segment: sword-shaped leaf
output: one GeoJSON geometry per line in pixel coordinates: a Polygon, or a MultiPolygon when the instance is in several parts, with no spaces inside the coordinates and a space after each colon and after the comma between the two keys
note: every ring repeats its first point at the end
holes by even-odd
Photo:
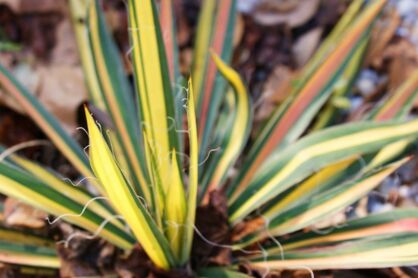
{"type": "MultiPolygon", "coordinates": [[[[284,196],[279,196],[271,202],[275,205],[268,207],[268,212],[277,212],[304,200],[309,198],[327,188],[330,188],[351,178],[356,175],[360,175],[375,168],[389,163],[401,155],[404,154],[414,140],[403,140],[389,145],[367,158],[358,157],[350,158],[324,168],[319,171],[297,186],[284,196]]],[[[394,118],[403,118],[409,113],[413,103],[417,96],[418,92],[418,71],[416,71],[385,101],[366,117],[368,120],[382,121],[394,118]]]]}
{"type": "Polygon", "coordinates": [[[98,1],[90,1],[88,17],[90,48],[93,56],[95,69],[101,92],[103,101],[115,127],[114,131],[117,139],[116,143],[122,150],[129,168],[129,173],[136,191],[140,194],[149,202],[151,197],[148,182],[148,174],[146,168],[140,126],[135,105],[135,99],[132,93],[130,84],[129,84],[117,49],[112,39],[107,30],[102,13],[99,7],[98,1]]]}
{"type": "Polygon", "coordinates": [[[250,262],[250,266],[261,269],[269,268],[270,269],[297,268],[308,268],[313,270],[326,269],[341,269],[364,268],[377,268],[416,265],[418,261],[418,234],[415,232],[413,233],[400,234],[395,236],[379,237],[373,240],[369,239],[351,241],[330,247],[305,249],[298,251],[288,251],[283,253],[283,255],[275,255],[262,258],[255,258],[250,262]]]}
{"type": "Polygon", "coordinates": [[[199,149],[198,140],[196,120],[194,95],[192,81],[189,79],[189,89],[187,110],[187,114],[190,150],[189,151],[189,179],[187,197],[187,208],[183,240],[183,245],[180,262],[181,264],[185,264],[189,260],[192,245],[195,223],[197,205],[198,183],[198,166],[199,168],[198,157],[199,149]]]}
{"type": "MultiPolygon", "coordinates": [[[[14,77],[0,64],[0,86],[17,101],[31,118],[43,131],[55,145],[74,166],[86,177],[92,177],[93,175],[89,166],[87,158],[78,143],[65,131],[56,118],[50,112],[46,110],[44,106],[14,77]]],[[[97,189],[101,191],[101,187],[97,184],[95,184],[97,189]]]]}
{"type": "MultiPolygon", "coordinates": [[[[45,167],[15,154],[7,156],[6,161],[24,170],[40,180],[48,186],[83,206],[87,204],[90,210],[99,215],[105,219],[111,219],[110,222],[122,229],[126,228],[119,220],[114,218],[114,213],[106,203],[101,200],[93,201],[90,201],[96,197],[94,196],[80,186],[69,184],[58,176],[58,174],[52,172],[52,170],[49,170],[45,167]]],[[[0,146],[0,151],[4,151],[4,148],[0,146]]]]}
{"type": "Polygon", "coordinates": [[[259,240],[273,236],[280,236],[300,230],[330,217],[354,203],[366,195],[376,187],[389,175],[402,165],[409,159],[404,159],[373,173],[369,174],[352,182],[348,182],[311,198],[294,207],[279,213],[262,214],[261,217],[264,221],[265,225],[251,235],[243,239],[243,243],[238,246],[246,245],[259,240]]]}
{"type": "Polygon", "coordinates": [[[33,235],[27,232],[24,232],[0,226],[0,262],[12,264],[50,268],[60,268],[61,263],[56,253],[55,246],[55,242],[38,236],[33,235]]]}
{"type": "Polygon", "coordinates": [[[371,123],[367,122],[341,125],[316,132],[303,138],[286,149],[272,157],[248,187],[230,206],[230,221],[236,223],[254,210],[293,186],[307,177],[317,170],[353,156],[368,153],[376,152],[391,143],[404,139],[409,139],[416,138],[418,130],[418,120],[403,123],[397,121],[390,123],[371,123]]]}
{"type": "Polygon", "coordinates": [[[89,112],[86,109],[86,114],[90,140],[90,146],[89,150],[90,156],[90,161],[94,172],[103,185],[113,207],[122,215],[143,248],[152,261],[159,267],[166,269],[175,264],[170,249],[169,244],[148,212],[144,204],[140,202],[135,192],[128,183],[117,165],[111,152],[101,133],[89,112]]]}
{"type": "Polygon", "coordinates": [[[32,175],[6,163],[0,163],[0,193],[13,197],[32,206],[43,210],[66,221],[83,228],[103,238],[124,249],[128,249],[132,248],[133,240],[129,233],[119,228],[110,222],[111,219],[104,219],[89,209],[88,204],[81,204],[66,196],[59,191],[50,187],[46,184],[32,175]]]}
{"type": "Polygon", "coordinates": [[[252,118],[252,112],[249,97],[243,82],[237,73],[223,62],[216,54],[212,52],[212,56],[220,72],[230,83],[234,90],[235,94],[235,102],[233,111],[231,111],[233,118],[229,127],[223,126],[219,128],[228,129],[221,140],[216,147],[221,149],[213,155],[208,163],[204,163],[207,170],[204,173],[203,180],[200,184],[202,190],[202,194],[206,194],[206,198],[210,192],[221,185],[225,181],[228,172],[235,162],[238,156],[246,144],[250,130],[252,118]]]}
{"type": "Polygon", "coordinates": [[[149,0],[141,1],[128,0],[129,16],[129,24],[132,47],[132,53],[135,81],[139,96],[139,111],[141,115],[143,131],[145,130],[144,136],[147,136],[146,140],[151,144],[151,148],[155,151],[159,161],[158,170],[164,187],[169,183],[171,165],[170,160],[172,150],[180,150],[177,131],[178,126],[175,105],[165,51],[158,18],[154,1],[149,0]]]}
{"type": "Polygon", "coordinates": [[[205,0],[204,7],[200,20],[198,29],[199,33],[196,42],[196,60],[192,70],[192,77],[197,79],[194,90],[196,93],[196,107],[198,112],[199,144],[200,148],[199,161],[202,162],[206,156],[210,145],[214,126],[218,117],[219,108],[225,96],[225,91],[226,82],[220,75],[214,62],[209,56],[209,49],[211,49],[224,61],[229,62],[232,56],[234,29],[236,17],[236,0],[225,0],[219,1],[205,0]]]}
{"type": "Polygon", "coordinates": [[[272,117],[265,126],[251,148],[245,162],[243,164],[241,173],[229,188],[228,194],[231,201],[235,201],[241,192],[245,189],[256,173],[261,164],[273,153],[294,141],[301,135],[332,92],[332,88],[356,51],[360,47],[362,39],[367,35],[367,31],[385,4],[386,0],[378,0],[370,3],[339,39],[338,45],[304,82],[298,84],[295,90],[289,97],[274,113],[272,117]]]}
{"type": "MultiPolygon", "coordinates": [[[[292,236],[289,240],[282,241],[282,246],[284,251],[306,248],[316,246],[327,246],[356,239],[364,239],[381,236],[393,236],[410,233],[418,233],[418,210],[414,208],[412,209],[401,209],[373,214],[361,218],[350,220],[341,225],[332,227],[331,231],[323,234],[318,234],[317,232],[313,231],[301,234],[296,236],[292,236]]],[[[269,248],[269,253],[273,254],[280,250],[276,247],[269,248]]]]}

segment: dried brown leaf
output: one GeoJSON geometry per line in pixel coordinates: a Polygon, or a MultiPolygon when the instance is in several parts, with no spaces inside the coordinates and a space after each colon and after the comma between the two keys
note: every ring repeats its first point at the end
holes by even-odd
{"type": "Polygon", "coordinates": [[[25,227],[30,228],[37,229],[41,228],[45,226],[45,220],[48,214],[38,209],[36,209],[17,200],[13,198],[7,198],[4,203],[4,214],[5,222],[7,225],[19,227],[25,227]]]}
{"type": "Polygon", "coordinates": [[[315,51],[318,46],[323,32],[323,28],[318,27],[311,30],[303,35],[294,43],[292,51],[297,65],[300,68],[305,65],[315,51]]]}
{"type": "Polygon", "coordinates": [[[254,12],[254,17],[257,22],[264,25],[272,25],[285,24],[292,28],[297,27],[305,23],[312,18],[318,9],[320,2],[319,0],[311,0],[307,1],[299,0],[263,0],[256,8],[254,12]]]}

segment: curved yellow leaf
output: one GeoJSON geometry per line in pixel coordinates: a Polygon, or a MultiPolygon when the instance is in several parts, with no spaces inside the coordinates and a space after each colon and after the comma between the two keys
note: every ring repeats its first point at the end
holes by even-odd
{"type": "Polygon", "coordinates": [[[168,269],[171,263],[170,254],[163,248],[161,240],[157,234],[158,231],[154,226],[153,220],[148,216],[143,206],[138,200],[132,188],[127,183],[116,163],[112,154],[88,110],[86,108],[86,113],[90,142],[90,161],[94,172],[101,182],[114,208],[121,213],[144,249],[147,254],[156,265],[164,269],[168,269]]]}

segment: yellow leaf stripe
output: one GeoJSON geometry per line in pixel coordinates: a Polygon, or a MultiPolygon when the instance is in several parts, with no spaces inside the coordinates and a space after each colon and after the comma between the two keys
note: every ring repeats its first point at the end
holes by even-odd
{"type": "Polygon", "coordinates": [[[56,253],[55,247],[56,243],[54,241],[44,238],[36,236],[27,232],[23,232],[5,227],[0,227],[0,262],[15,264],[37,266],[35,267],[60,268],[60,261],[56,253]]]}
{"type": "Polygon", "coordinates": [[[249,155],[250,159],[246,165],[246,171],[240,178],[239,182],[232,189],[229,199],[230,203],[234,202],[245,189],[256,174],[260,166],[269,156],[289,135],[293,127],[299,120],[301,116],[312,103],[315,97],[321,92],[326,89],[327,84],[332,80],[333,75],[341,66],[358,43],[365,31],[370,25],[379,13],[385,4],[387,0],[375,0],[369,7],[354,23],[346,35],[342,39],[339,45],[327,58],[322,64],[303,85],[298,93],[291,102],[288,107],[279,107],[275,114],[265,127],[251,150],[249,155]]]}
{"type": "Polygon", "coordinates": [[[312,194],[318,186],[319,186],[325,181],[334,176],[336,172],[339,172],[345,169],[354,162],[357,158],[349,158],[336,163],[328,167],[322,169],[307,179],[296,187],[291,193],[287,195],[277,203],[266,211],[264,214],[267,218],[271,218],[275,214],[286,209],[290,205],[296,203],[294,202],[300,201],[303,196],[307,194],[312,194]]]}
{"type": "Polygon", "coordinates": [[[393,241],[389,238],[384,239],[375,243],[373,242],[361,241],[348,243],[342,246],[338,246],[324,250],[313,249],[292,253],[285,253],[285,258],[270,259],[249,263],[253,267],[262,269],[303,268],[308,268],[313,270],[328,269],[344,269],[367,268],[378,268],[400,266],[411,265],[415,265],[418,260],[417,250],[418,246],[416,235],[407,237],[404,241],[401,237],[393,241]],[[349,247],[350,252],[343,251],[349,247]]]}
{"type": "Polygon", "coordinates": [[[8,251],[4,251],[0,250],[0,261],[4,263],[32,266],[38,267],[55,268],[61,268],[61,262],[58,256],[37,255],[34,250],[34,254],[19,252],[8,251]]]}
{"type": "Polygon", "coordinates": [[[117,99],[117,94],[130,93],[128,92],[115,92],[111,80],[111,74],[106,64],[106,56],[103,50],[100,34],[99,17],[97,8],[97,4],[95,1],[91,1],[89,12],[89,17],[91,44],[94,55],[96,68],[99,76],[101,76],[100,81],[102,91],[107,101],[106,102],[108,108],[121,139],[122,145],[125,150],[133,169],[132,172],[137,177],[141,187],[142,192],[147,201],[151,199],[150,192],[147,181],[144,175],[139,158],[132,139],[129,133],[129,129],[121,113],[121,108],[117,99]]]}
{"type": "Polygon", "coordinates": [[[0,175],[0,182],[3,186],[0,186],[0,192],[4,194],[20,200],[32,206],[43,210],[55,216],[70,215],[61,217],[66,221],[86,229],[93,233],[99,232],[97,234],[110,242],[124,249],[128,249],[132,248],[132,243],[125,239],[106,229],[99,229],[99,225],[86,217],[80,217],[76,216],[74,217],[71,215],[77,215],[81,211],[73,211],[57,200],[51,199],[51,196],[45,196],[26,187],[29,185],[23,185],[13,179],[3,175],[0,175]]]}
{"type": "MultiPolygon", "coordinates": [[[[17,102],[21,105],[24,110],[31,118],[43,131],[55,145],[76,168],[86,177],[92,177],[93,175],[85,160],[84,154],[79,146],[61,127],[57,120],[47,111],[42,106],[35,97],[30,94],[25,88],[0,65],[0,83],[3,89],[14,97],[17,102]]],[[[101,191],[100,185],[94,184],[99,191],[101,191]]]]}
{"type": "Polygon", "coordinates": [[[92,117],[86,109],[86,114],[89,134],[90,138],[90,161],[94,172],[101,182],[114,208],[121,213],[130,227],[143,248],[152,261],[159,267],[167,270],[172,264],[172,260],[170,252],[162,245],[167,243],[163,242],[163,238],[157,235],[158,231],[152,219],[147,214],[143,206],[137,199],[137,197],[131,187],[127,183],[116,163],[113,156],[92,117]]]}
{"type": "Polygon", "coordinates": [[[143,116],[143,128],[146,132],[147,139],[151,144],[151,146],[159,160],[159,169],[163,185],[168,184],[169,180],[170,166],[170,152],[172,147],[176,147],[170,140],[170,134],[175,132],[174,127],[169,125],[169,123],[175,121],[174,117],[170,119],[169,113],[168,109],[172,108],[173,103],[168,103],[167,99],[167,95],[171,95],[171,87],[164,84],[163,59],[160,54],[159,50],[162,42],[158,40],[157,30],[159,22],[155,17],[155,13],[152,0],[139,1],[129,0],[129,19],[132,44],[133,62],[137,86],[139,92],[140,104],[140,110],[143,116]]]}
{"type": "Polygon", "coordinates": [[[183,182],[178,170],[179,168],[177,161],[177,157],[173,151],[172,156],[171,186],[169,186],[166,198],[165,200],[166,204],[165,206],[166,208],[165,216],[167,229],[167,237],[170,243],[173,252],[177,259],[180,259],[183,236],[184,224],[186,213],[186,198],[184,190],[183,182]]]}
{"type": "Polygon", "coordinates": [[[318,143],[303,149],[280,170],[274,175],[258,190],[234,211],[230,218],[230,220],[234,223],[252,211],[257,203],[259,206],[261,201],[270,200],[275,196],[271,194],[273,192],[277,184],[285,180],[290,175],[297,170],[299,166],[308,160],[317,157],[351,148],[355,148],[363,145],[372,143],[378,140],[385,140],[393,138],[399,138],[402,136],[410,136],[417,132],[418,132],[418,120],[414,120],[406,123],[388,127],[381,127],[359,132],[351,135],[347,135],[332,139],[326,140],[322,143],[318,143]]]}
{"type": "Polygon", "coordinates": [[[187,211],[185,225],[183,249],[182,250],[180,262],[181,264],[185,264],[188,260],[190,255],[193,238],[195,218],[196,215],[198,186],[198,151],[199,153],[198,144],[198,138],[196,121],[196,117],[194,95],[192,82],[193,81],[189,80],[189,87],[187,115],[189,134],[190,149],[189,158],[190,156],[189,175],[189,181],[187,201],[187,211]]]}
{"type": "Polygon", "coordinates": [[[335,188],[315,196],[305,201],[282,212],[272,212],[267,216],[264,212],[260,218],[264,222],[264,227],[260,226],[259,230],[254,230],[253,234],[246,237],[233,248],[237,249],[242,248],[256,242],[272,236],[280,236],[300,230],[330,217],[360,199],[377,186],[389,175],[410,159],[406,158],[395,163],[381,170],[359,179],[353,182],[348,182],[335,188]]]}
{"type": "Polygon", "coordinates": [[[334,196],[330,199],[315,207],[309,209],[297,216],[269,230],[270,234],[277,236],[292,232],[319,221],[319,217],[332,213],[336,213],[347,205],[356,201],[381,183],[386,177],[392,173],[410,159],[407,158],[395,163],[383,170],[373,174],[349,189],[334,196]]]}
{"type": "Polygon", "coordinates": [[[232,68],[225,64],[215,52],[211,51],[212,57],[218,69],[221,73],[230,83],[234,89],[236,96],[236,101],[237,105],[233,125],[231,129],[230,137],[229,141],[222,151],[221,159],[217,163],[216,168],[210,180],[206,196],[217,187],[219,186],[226,176],[227,172],[237,158],[245,144],[249,133],[249,129],[252,116],[250,105],[250,100],[243,82],[237,72],[235,72],[232,68]]]}
{"type": "Polygon", "coordinates": [[[89,203],[88,208],[92,211],[103,217],[105,219],[111,219],[110,222],[122,229],[126,227],[118,220],[113,218],[113,213],[105,206],[101,202],[97,201],[90,202],[95,197],[77,188],[73,185],[68,184],[59,178],[54,175],[42,166],[35,163],[22,157],[15,155],[11,155],[10,159],[38,178],[43,181],[49,186],[54,189],[76,202],[83,206],[89,203]]]}
{"type": "MultiPolygon", "coordinates": [[[[355,239],[359,239],[376,236],[390,235],[406,233],[418,233],[418,219],[416,218],[402,219],[400,220],[393,218],[391,222],[380,224],[367,226],[363,228],[360,228],[347,231],[337,232],[331,232],[330,234],[320,235],[304,240],[302,240],[282,245],[283,250],[289,250],[298,249],[315,245],[316,244],[331,244],[339,242],[344,241],[355,239]]],[[[269,253],[273,254],[274,252],[281,251],[275,248],[273,249],[269,249],[269,253]]]]}
{"type": "Polygon", "coordinates": [[[56,243],[54,241],[26,233],[2,227],[0,227],[0,241],[12,242],[16,244],[22,244],[31,245],[50,248],[55,248],[56,243]]]}

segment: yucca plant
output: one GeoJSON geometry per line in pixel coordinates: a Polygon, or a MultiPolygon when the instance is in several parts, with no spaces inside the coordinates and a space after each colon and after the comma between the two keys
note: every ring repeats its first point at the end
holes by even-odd
{"type": "MultiPolygon", "coordinates": [[[[128,0],[131,47],[130,57],[134,78],[134,87],[129,83],[118,52],[107,30],[99,1],[70,0],[72,13],[87,85],[89,89],[91,106],[85,108],[89,137],[88,158],[83,150],[64,130],[53,116],[4,68],[0,66],[0,84],[24,109],[94,189],[89,191],[66,182],[51,170],[5,149],[0,167],[0,192],[18,199],[88,231],[129,252],[138,242],[155,267],[165,271],[182,268],[187,273],[208,277],[245,276],[238,272],[240,264],[264,274],[280,269],[309,269],[366,268],[410,265],[418,263],[418,209],[403,209],[375,214],[341,223],[325,233],[315,231],[315,224],[328,220],[375,189],[382,181],[411,158],[410,153],[418,134],[418,119],[405,120],[418,91],[418,72],[414,73],[406,82],[358,122],[334,125],[333,116],[340,111],[365,55],[373,24],[387,1],[354,0],[340,21],[296,79],[288,98],[276,110],[253,140],[249,140],[252,121],[252,109],[250,97],[241,78],[228,64],[231,59],[236,7],[236,0],[204,1],[198,26],[194,58],[190,76],[181,76],[178,64],[174,18],[170,0],[164,0],[158,5],[150,0],[128,0]],[[217,241],[202,233],[194,223],[205,215],[195,214],[199,206],[213,206],[213,199],[227,207],[228,235],[225,240],[217,241]],[[199,239],[211,246],[231,251],[224,265],[190,264],[196,255],[191,246],[199,239]]],[[[58,267],[60,262],[49,253],[45,258],[39,248],[22,249],[17,241],[14,249],[0,243],[0,260],[11,263],[58,267]],[[20,260],[8,255],[20,250],[37,261],[20,260]]]]}

